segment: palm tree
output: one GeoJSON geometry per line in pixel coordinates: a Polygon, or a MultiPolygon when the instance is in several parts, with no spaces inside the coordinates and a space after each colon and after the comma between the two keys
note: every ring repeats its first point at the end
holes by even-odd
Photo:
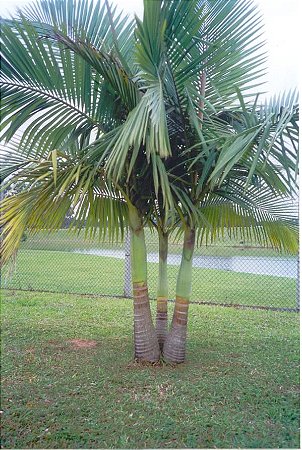
{"type": "Polygon", "coordinates": [[[10,176],[27,188],[17,196],[2,203],[4,230],[3,256],[5,261],[18,247],[21,229],[27,226],[33,231],[42,227],[57,229],[69,207],[73,207],[76,213],[73,225],[80,229],[85,221],[87,233],[104,235],[107,228],[112,239],[122,232],[125,222],[130,224],[135,326],[135,357],[152,361],[159,359],[159,343],[167,360],[177,362],[184,361],[187,317],[191,285],[192,260],[195,240],[207,239],[229,227],[237,233],[250,233],[260,242],[269,242],[275,247],[295,251],[296,235],[289,218],[280,216],[284,204],[275,200],[289,198],[295,182],[297,128],[297,112],[294,95],[260,108],[250,92],[252,84],[261,78],[263,55],[258,53],[262,45],[253,40],[261,31],[259,15],[252,2],[244,0],[189,1],[146,0],[143,22],[136,18],[136,24],[119,15],[107,4],[55,0],[26,7],[17,21],[5,21],[2,30],[2,95],[3,139],[11,143],[12,153],[4,158],[3,178],[10,176]],[[147,285],[146,249],[143,228],[148,222],[155,226],[160,236],[160,273],[158,289],[157,339],[151,316],[147,285]],[[167,338],[167,285],[166,264],[168,234],[176,226],[184,233],[184,244],[176,291],[176,300],[172,328],[167,338]],[[19,129],[23,131],[16,148],[13,139],[19,129]]]}
{"type": "Polygon", "coordinates": [[[171,330],[164,343],[163,354],[165,359],[175,362],[184,361],[189,301],[191,290],[192,259],[196,232],[200,233],[201,239],[211,232],[212,236],[227,229],[243,236],[246,234],[258,242],[288,251],[297,252],[297,230],[293,218],[298,216],[290,196],[291,190],[295,185],[295,171],[297,167],[297,120],[298,120],[295,96],[288,99],[287,106],[283,98],[278,99],[268,105],[257,108],[256,103],[247,109],[241,98],[241,110],[224,111],[220,116],[235,132],[219,149],[216,142],[208,148],[208,156],[201,150],[192,155],[192,163],[190,167],[193,182],[188,189],[182,186],[182,192],[186,192],[189,199],[203,217],[191,216],[184,225],[184,235],[183,254],[176,287],[176,300],[171,330]],[[281,164],[285,154],[288,158],[286,165],[281,164]],[[205,218],[211,227],[206,226],[205,218]],[[215,164],[209,165],[212,160],[215,164]],[[268,163],[271,155],[272,160],[268,163]]]}
{"type": "MultiPolygon", "coordinates": [[[[140,92],[127,73],[122,70],[120,61],[124,61],[127,72],[131,63],[129,52],[133,46],[133,24],[112,11],[109,6],[91,5],[87,2],[57,2],[55,10],[50,3],[27,10],[28,15],[35,15],[34,23],[22,18],[20,22],[3,24],[3,66],[2,70],[3,110],[9,126],[2,136],[9,141],[21,125],[25,127],[18,152],[24,155],[22,149],[26,148],[26,153],[36,156],[37,171],[43,168],[50,154],[54,181],[58,187],[57,173],[60,167],[60,157],[65,164],[66,151],[62,154],[55,149],[64,147],[72,160],[69,173],[65,167],[64,184],[54,190],[52,197],[58,207],[63,208],[62,196],[69,187],[73,196],[72,206],[78,208],[82,216],[75,223],[83,224],[83,214],[90,214],[89,223],[93,214],[100,214],[100,207],[109,214],[103,223],[112,235],[116,229],[115,220],[120,219],[120,226],[124,224],[117,210],[116,197],[121,197],[121,189],[114,187],[114,205],[107,194],[108,185],[103,189],[99,187],[99,177],[103,177],[103,171],[97,167],[88,168],[87,162],[83,161],[84,149],[90,140],[97,141],[100,135],[112,136],[139,99],[140,92]],[[59,29],[83,37],[83,28],[91,45],[98,45],[101,61],[97,70],[80,55],[67,51],[61,46],[39,38],[47,32],[59,29]],[[10,114],[16,105],[16,101],[25,106],[23,113],[18,115],[18,119],[12,122],[10,114]],[[69,154],[75,139],[81,151],[76,155],[69,154]],[[31,58],[37,64],[34,71],[29,68],[31,58]],[[98,201],[100,206],[89,204],[89,198],[98,201]],[[28,124],[31,115],[35,119],[28,124]]],[[[132,271],[134,288],[135,330],[136,356],[152,360],[159,352],[149,306],[146,287],[146,270],[143,216],[134,204],[136,200],[135,187],[132,183],[131,191],[124,185],[127,200],[122,206],[128,205],[127,215],[132,231],[132,253],[136,255],[132,271]],[[149,348],[152,333],[155,351],[149,348]]],[[[24,161],[20,165],[12,163],[7,172],[33,166],[24,161]]],[[[12,246],[4,244],[3,251],[16,249],[17,240],[11,240],[12,246]]],[[[59,219],[52,227],[61,223],[59,219]]],[[[33,219],[33,223],[38,227],[37,221],[33,219]]],[[[37,182],[42,186],[40,177],[37,182]]]]}

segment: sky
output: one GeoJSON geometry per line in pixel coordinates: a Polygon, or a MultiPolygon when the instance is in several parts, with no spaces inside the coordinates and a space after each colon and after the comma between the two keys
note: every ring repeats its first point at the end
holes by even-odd
{"type": "MultiPolygon", "coordinates": [[[[268,60],[267,82],[265,88],[269,96],[293,88],[298,87],[300,82],[298,62],[301,51],[301,36],[300,32],[301,24],[301,0],[254,0],[259,6],[264,18],[264,38],[267,43],[268,60]]],[[[113,0],[118,6],[126,12],[131,15],[135,13],[142,18],[143,8],[143,0],[113,0]]],[[[0,15],[7,17],[15,11],[15,9],[31,2],[30,0],[6,0],[0,3],[0,15]]]]}

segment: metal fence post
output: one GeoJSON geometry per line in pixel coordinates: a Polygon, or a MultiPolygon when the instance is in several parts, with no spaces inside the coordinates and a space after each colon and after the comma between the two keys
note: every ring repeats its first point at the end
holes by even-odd
{"type": "Polygon", "coordinates": [[[131,245],[129,229],[127,229],[125,237],[125,251],[124,272],[124,296],[127,297],[131,297],[132,295],[131,271],[131,245]]]}

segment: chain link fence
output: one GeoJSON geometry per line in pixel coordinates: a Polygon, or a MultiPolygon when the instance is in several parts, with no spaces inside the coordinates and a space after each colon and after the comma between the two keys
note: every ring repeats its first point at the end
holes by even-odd
{"type": "MultiPolygon", "coordinates": [[[[9,267],[3,270],[1,288],[40,291],[46,291],[107,296],[131,296],[131,272],[129,236],[124,242],[114,243],[85,240],[83,235],[76,236],[64,229],[52,234],[43,231],[32,237],[24,239],[13,268],[9,267]]],[[[253,244],[229,239],[211,245],[197,248],[193,262],[193,278],[192,301],[198,303],[248,307],[294,311],[299,311],[298,257],[283,255],[269,248],[263,248],[253,244]]],[[[146,237],[148,256],[148,277],[150,298],[156,298],[158,263],[158,242],[156,234],[146,230],[146,237]]],[[[175,290],[178,268],[181,259],[182,243],[171,240],[169,247],[168,265],[169,283],[169,297],[173,299],[175,290]]]]}

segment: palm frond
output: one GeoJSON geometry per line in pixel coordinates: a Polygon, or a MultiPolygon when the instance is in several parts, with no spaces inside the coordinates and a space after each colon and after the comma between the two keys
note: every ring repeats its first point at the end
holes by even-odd
{"type": "Polygon", "coordinates": [[[89,41],[83,41],[79,39],[73,40],[62,33],[54,30],[48,37],[63,45],[65,48],[69,49],[76,55],[80,56],[85,61],[99,74],[105,79],[110,86],[119,96],[122,99],[124,107],[128,110],[134,109],[138,101],[138,91],[136,86],[132,79],[132,74],[127,73],[125,69],[121,64],[118,59],[109,53],[94,48],[89,41]]]}
{"type": "Polygon", "coordinates": [[[213,242],[214,240],[227,234],[232,237],[243,239],[251,242],[255,242],[262,246],[270,246],[279,251],[287,252],[296,254],[299,248],[298,239],[298,229],[297,222],[298,218],[297,209],[297,205],[292,199],[285,197],[276,198],[268,189],[251,188],[245,193],[243,184],[237,184],[233,191],[229,189],[208,195],[204,200],[201,206],[202,218],[198,227],[198,240],[199,244],[213,242]]]}
{"type": "MultiPolygon", "coordinates": [[[[9,141],[18,130],[22,130],[24,142],[27,148],[34,147],[40,147],[40,155],[57,147],[71,134],[80,135],[93,130],[96,135],[109,130],[115,126],[121,115],[121,102],[117,101],[119,94],[108,83],[101,74],[97,73],[91,65],[84,60],[82,56],[69,51],[41,37],[34,26],[23,20],[21,23],[14,22],[14,26],[2,25],[2,63],[1,78],[2,100],[1,108],[2,118],[2,139],[9,141]]],[[[125,78],[122,69],[118,68],[120,81],[125,78]]]]}
{"type": "Polygon", "coordinates": [[[210,107],[220,108],[232,103],[236,98],[236,87],[242,90],[250,89],[253,82],[253,90],[263,82],[265,54],[259,53],[264,44],[260,39],[262,32],[261,16],[257,7],[251,2],[244,0],[219,0],[214,2],[210,1],[192,1],[188,2],[164,1],[162,11],[166,15],[167,27],[166,34],[167,46],[167,54],[174,77],[175,83],[180,99],[185,89],[190,85],[190,89],[195,93],[195,97],[201,95],[200,86],[201,74],[204,73],[206,82],[204,98],[210,107]]]}
{"type": "Polygon", "coordinates": [[[2,264],[5,264],[18,248],[25,228],[30,234],[42,229],[54,231],[60,228],[68,211],[72,209],[74,213],[74,219],[69,227],[75,231],[85,230],[85,237],[95,237],[97,231],[100,239],[108,238],[113,241],[123,235],[125,225],[127,221],[127,206],[121,194],[110,183],[106,182],[103,173],[98,169],[74,160],[69,160],[56,152],[51,152],[47,159],[38,161],[28,160],[9,180],[6,187],[17,182],[19,192],[13,196],[5,197],[1,202],[0,207],[1,217],[0,222],[2,238],[2,264]]]}
{"type": "Polygon", "coordinates": [[[230,113],[232,124],[236,132],[233,136],[228,137],[221,147],[216,165],[209,179],[212,180],[212,187],[219,180],[220,185],[238,163],[248,170],[248,174],[246,178],[246,186],[250,183],[254,175],[264,178],[280,194],[290,193],[295,190],[298,161],[298,108],[295,95],[290,94],[286,97],[290,99],[289,104],[271,103],[267,106],[262,106],[248,110],[245,106],[241,112],[230,113]]]}
{"type": "Polygon", "coordinates": [[[111,6],[104,1],[98,0],[94,3],[87,0],[43,0],[34,2],[19,9],[15,19],[24,18],[31,22],[42,35],[54,29],[67,35],[72,39],[76,39],[89,40],[92,46],[98,49],[109,53],[114,50],[120,55],[127,58],[129,64],[129,51],[133,53],[133,33],[134,21],[129,19],[127,15],[118,12],[116,7],[111,6]]]}

